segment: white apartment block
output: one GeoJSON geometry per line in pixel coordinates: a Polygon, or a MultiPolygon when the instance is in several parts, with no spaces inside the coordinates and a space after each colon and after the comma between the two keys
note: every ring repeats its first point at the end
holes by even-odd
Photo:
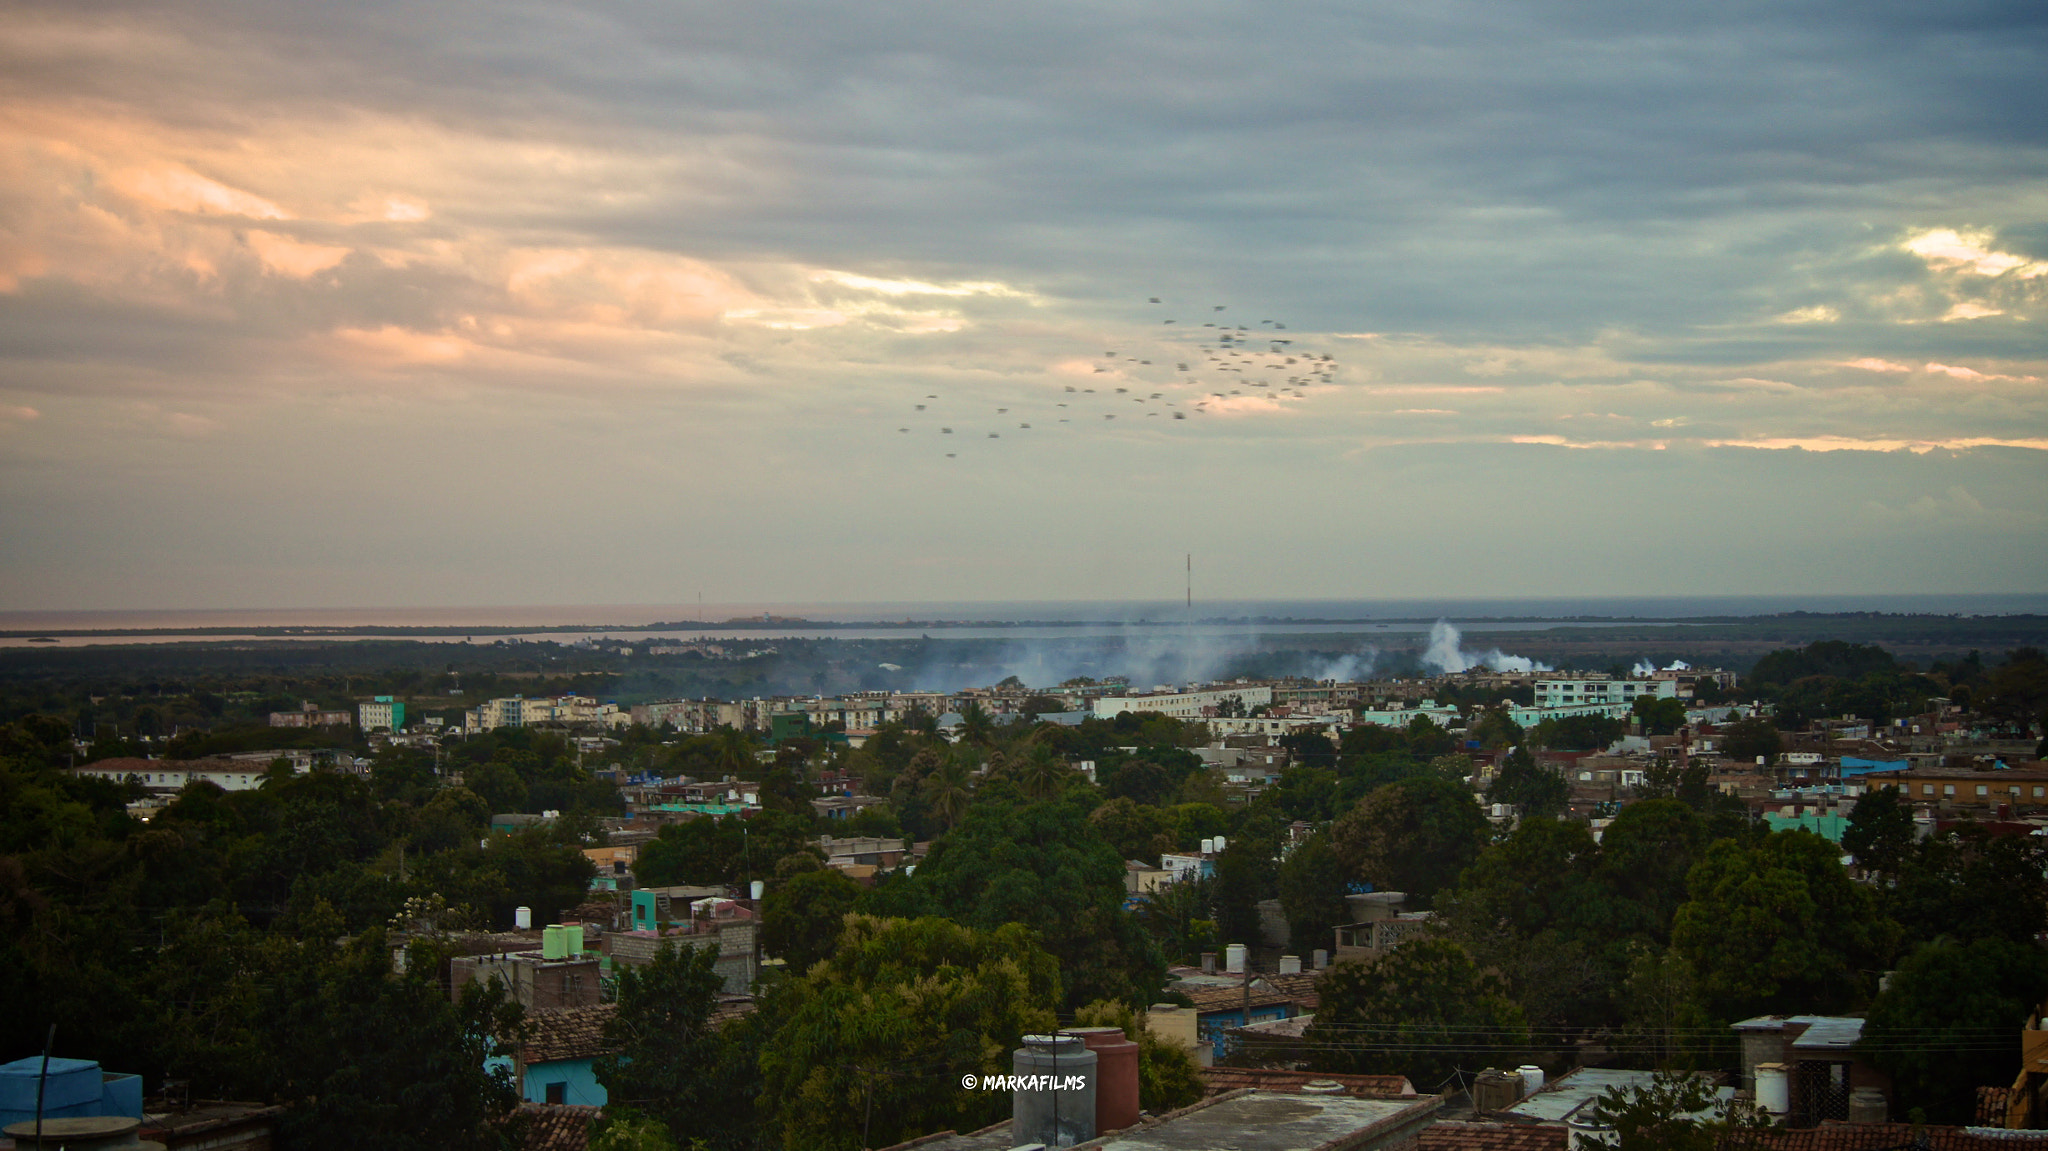
{"type": "Polygon", "coordinates": [[[519,727],[543,724],[625,726],[631,722],[631,716],[619,709],[615,703],[572,695],[529,699],[519,696],[488,700],[465,713],[465,731],[471,733],[485,732],[501,727],[519,727]]]}
{"type": "Polygon", "coordinates": [[[1122,712],[1165,714],[1186,720],[1205,719],[1205,709],[1222,706],[1227,700],[1235,699],[1247,710],[1272,703],[1272,687],[1263,685],[1244,685],[1178,692],[1131,696],[1108,696],[1097,699],[1093,706],[1093,715],[1099,719],[1112,719],[1122,712]]]}
{"type": "Polygon", "coordinates": [[[1377,707],[1362,707],[1355,712],[1354,724],[1366,724],[1406,729],[1416,718],[1426,718],[1441,727],[1448,728],[1462,726],[1459,710],[1455,706],[1439,704],[1432,699],[1424,699],[1419,704],[1409,705],[1390,703],[1377,707]]]}
{"type": "Polygon", "coordinates": [[[1601,705],[1620,705],[1626,708],[1639,698],[1677,698],[1677,683],[1673,678],[1616,680],[1602,673],[1571,678],[1539,678],[1534,687],[1534,706],[1539,709],[1601,705]]]}

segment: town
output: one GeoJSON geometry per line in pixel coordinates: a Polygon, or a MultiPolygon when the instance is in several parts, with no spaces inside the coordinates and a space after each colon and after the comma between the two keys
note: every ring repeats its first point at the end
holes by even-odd
{"type": "MultiPolygon", "coordinates": [[[[95,695],[111,724],[25,716],[6,729],[13,960],[42,1007],[10,1015],[57,1022],[63,1079],[29,1055],[0,1068],[10,1132],[46,1083],[45,1121],[123,1125],[169,1146],[319,1145],[415,1076],[460,1080],[422,1123],[448,1145],[949,1148],[1186,1146],[1187,1130],[1226,1130],[1239,1146],[1571,1147],[1647,1137],[1656,1146],[1892,1146],[1921,1129],[1962,1147],[2048,1137],[2048,1065],[2034,1062],[2048,984],[2048,766],[2041,763],[2048,662],[2035,648],[1912,666],[1874,645],[1824,641],[1766,653],[1743,673],[1683,663],[1555,672],[1504,659],[1434,675],[1342,681],[1292,677],[1139,685],[1120,677],[965,689],[619,702],[581,693],[496,696],[459,708],[440,684],[343,700],[242,693],[239,706],[95,695]]],[[[10,1024],[11,1056],[42,1038],[10,1024]]]]}

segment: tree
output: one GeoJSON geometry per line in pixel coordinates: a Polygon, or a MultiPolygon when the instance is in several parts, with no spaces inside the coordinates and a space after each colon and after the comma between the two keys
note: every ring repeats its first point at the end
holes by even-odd
{"type": "Polygon", "coordinates": [[[1895,875],[1915,842],[1915,827],[1912,813],[1895,788],[1877,788],[1868,791],[1857,800],[1841,838],[1842,846],[1865,870],[1895,875]]]}
{"type": "Polygon", "coordinates": [[[1893,1078],[1897,1109],[1922,1108],[1931,1122],[1970,1123],[1979,1085],[2004,1083],[2011,1074],[2014,1035],[2048,992],[2048,961],[2037,946],[1995,938],[1981,938],[1967,943],[1945,939],[1923,944],[1901,963],[1871,1006],[1858,1046],[1864,1057],[1893,1078]]]}
{"type": "Polygon", "coordinates": [[[289,951],[279,950],[267,1003],[261,1008],[266,1025],[262,1047],[273,1075],[272,1092],[291,1106],[280,1120],[280,1132],[297,1148],[350,1148],[372,1143],[482,1149],[496,1145],[494,1127],[519,1101],[507,1070],[486,1071],[487,1060],[511,1054],[510,1041],[523,1029],[523,1013],[497,980],[471,983],[454,1005],[433,977],[438,958],[415,947],[403,975],[393,972],[390,946],[381,930],[373,929],[338,949],[324,929],[289,951]]]}
{"type": "Polygon", "coordinates": [[[1006,1093],[961,1090],[961,1075],[1009,1073],[1010,1054],[1023,1035],[1057,1027],[1058,966],[1020,923],[980,932],[942,919],[886,920],[856,915],[848,921],[838,952],[780,991],[769,1008],[781,1020],[760,1054],[761,1106],[788,1146],[834,1150],[888,1145],[935,1130],[977,1130],[1008,1114],[1011,1101],[1006,1093]]]}
{"type": "Polygon", "coordinates": [[[1634,935],[1662,944],[1667,941],[1677,908],[1687,899],[1687,875],[1708,841],[1707,828],[1692,808],[1674,799],[1649,799],[1626,806],[1602,834],[1597,880],[1609,894],[1610,929],[1615,937],[1634,935]]]}
{"type": "Polygon", "coordinates": [[[1634,701],[1631,710],[1635,717],[1640,721],[1645,735],[1669,735],[1688,722],[1684,701],[1674,697],[1642,696],[1634,701]]]}
{"type": "Polygon", "coordinates": [[[1771,834],[1754,847],[1726,839],[1713,844],[1687,876],[1689,901],[1676,910],[1671,945],[1694,966],[1704,999],[1719,1017],[1730,1019],[1763,1012],[1820,1013],[1845,1009],[1858,993],[1858,972],[1872,969],[1888,949],[1895,926],[1879,918],[1868,891],[1847,879],[1835,845],[1802,829],[1771,834]]]}
{"type": "Polygon", "coordinates": [[[1156,861],[1160,855],[1173,850],[1175,843],[1169,832],[1166,815],[1157,807],[1141,805],[1126,797],[1119,797],[1102,804],[1089,817],[1089,822],[1097,834],[1107,842],[1121,858],[1156,861]]]}
{"type": "Polygon", "coordinates": [[[1719,1103],[1712,1080],[1693,1072],[1658,1070],[1648,1085],[1611,1088],[1596,1101],[1597,1113],[1613,1127],[1612,1135],[1595,1136],[1598,1142],[1617,1151],[1713,1151],[1720,1147],[1746,1145],[1740,1138],[1730,1140],[1730,1133],[1769,1129],[1770,1117],[1719,1103]]]}
{"type": "Polygon", "coordinates": [[[1964,824],[1942,830],[1915,844],[1902,855],[1898,871],[1880,897],[1885,908],[1914,938],[1927,939],[1948,935],[1964,940],[1993,936],[2027,944],[2048,927],[2048,887],[2041,878],[2048,870],[2048,843],[2032,835],[1994,835],[1982,826],[1964,824]]]}
{"type": "Polygon", "coordinates": [[[942,828],[950,829],[959,823],[967,811],[971,801],[967,769],[958,763],[948,763],[925,778],[922,789],[927,808],[942,828]]]}
{"type": "Polygon", "coordinates": [[[1487,802],[1514,804],[1524,819],[1553,816],[1565,810],[1570,798],[1569,785],[1559,771],[1538,764],[1526,750],[1518,747],[1506,756],[1486,792],[1487,802]]]}
{"type": "Polygon", "coordinates": [[[1432,1091],[1460,1067],[1507,1061],[1526,1047],[1528,1037],[1523,1015],[1498,978],[1485,972],[1458,945],[1438,937],[1406,941],[1371,965],[1348,961],[1329,968],[1317,983],[1320,1005],[1306,1033],[1311,1063],[1319,1070],[1343,1073],[1404,1074],[1422,1091],[1432,1091]]]}
{"type": "Polygon", "coordinates": [[[762,944],[769,953],[783,958],[794,971],[802,972],[832,953],[843,927],[844,917],[855,909],[863,893],[859,885],[839,870],[820,868],[795,875],[778,890],[768,895],[763,909],[762,944]]]}
{"type": "Polygon", "coordinates": [[[1782,748],[1782,739],[1776,725],[1761,716],[1735,722],[1722,729],[1720,740],[1722,754],[1725,759],[1752,764],[1760,757],[1766,764],[1774,763],[1782,748]]]}
{"type": "Polygon", "coordinates": [[[1308,948],[1333,939],[1334,928],[1350,921],[1344,870],[1326,832],[1318,832],[1295,847],[1281,864],[1277,882],[1279,898],[1289,923],[1291,944],[1295,948],[1308,948]]]}
{"type": "Polygon", "coordinates": [[[1012,921],[1037,930],[1043,946],[1058,959],[1071,1005],[1105,997],[1147,1003],[1164,978],[1164,963],[1134,920],[1123,911],[1125,870],[1122,859],[1090,831],[1083,800],[1073,793],[1059,800],[1022,805],[994,797],[975,803],[957,829],[938,840],[913,877],[934,910],[958,922],[987,931],[1012,921]]]}
{"type": "Polygon", "coordinates": [[[619,968],[617,1009],[603,1032],[609,1052],[595,1061],[594,1069],[614,1111],[643,1115],[661,1122],[677,1144],[710,1148],[745,1148],[751,1142],[751,1110],[730,1103],[753,1088],[752,1068],[735,1055],[710,1022],[723,980],[716,970],[716,947],[679,947],[665,940],[650,963],[619,968]]]}
{"type": "Polygon", "coordinates": [[[1383,786],[1365,798],[1333,825],[1330,841],[1351,877],[1374,883],[1383,889],[1405,891],[1424,900],[1451,884],[1477,855],[1490,827],[1467,788],[1439,779],[1416,777],[1383,786]]]}

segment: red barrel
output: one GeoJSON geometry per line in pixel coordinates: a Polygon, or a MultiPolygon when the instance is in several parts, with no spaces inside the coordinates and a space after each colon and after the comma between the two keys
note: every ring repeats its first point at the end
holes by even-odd
{"type": "Polygon", "coordinates": [[[1097,1055],[1096,1112],[1096,1127],[1098,1134],[1129,1128],[1137,1124],[1140,1112],[1139,1071],[1139,1045],[1127,1038],[1121,1028],[1113,1027],[1067,1028],[1064,1033],[1080,1037],[1088,1049],[1097,1055]]]}

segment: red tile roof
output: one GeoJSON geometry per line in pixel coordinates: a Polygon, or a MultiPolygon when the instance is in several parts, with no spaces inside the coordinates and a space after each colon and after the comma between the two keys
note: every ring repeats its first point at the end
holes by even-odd
{"type": "Polygon", "coordinates": [[[563,1060],[594,1058],[609,1052],[603,1041],[603,1029],[617,1011],[615,1003],[539,1012],[531,1016],[532,1033],[521,1054],[522,1062],[528,1065],[563,1060]]]}
{"type": "Polygon", "coordinates": [[[587,1106],[525,1103],[518,1106],[513,1122],[522,1125],[520,1151],[587,1151],[590,1124],[604,1114],[601,1108],[587,1106]]]}
{"type": "Polygon", "coordinates": [[[1414,1145],[1417,1151],[1563,1151],[1567,1146],[1567,1129],[1561,1125],[1522,1123],[1480,1122],[1439,1122],[1421,1130],[1414,1145]]]}

